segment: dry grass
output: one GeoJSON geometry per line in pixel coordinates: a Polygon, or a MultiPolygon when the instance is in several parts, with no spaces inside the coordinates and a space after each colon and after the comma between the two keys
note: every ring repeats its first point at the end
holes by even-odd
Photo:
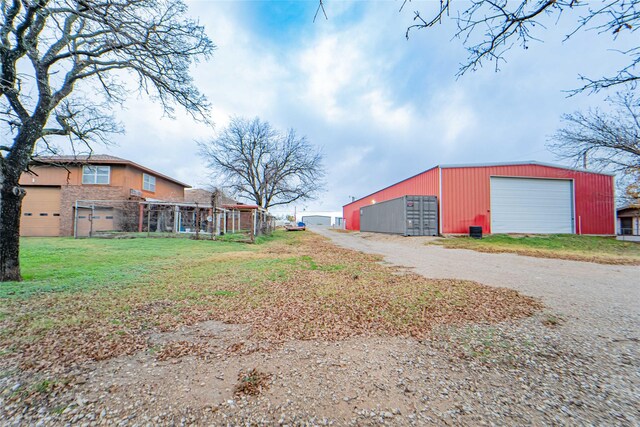
{"type": "Polygon", "coordinates": [[[239,395],[256,395],[267,389],[268,389],[269,383],[271,376],[254,368],[248,371],[241,371],[238,376],[238,382],[234,388],[234,394],[239,395]]]}
{"type": "Polygon", "coordinates": [[[493,235],[478,239],[463,237],[449,238],[431,243],[442,245],[447,248],[458,249],[468,249],[488,253],[512,253],[520,255],[544,258],[559,259],[617,265],[640,265],[640,243],[618,241],[613,238],[605,237],[565,235],[531,236],[519,236],[493,235]]]}
{"type": "MultiPolygon", "coordinates": [[[[21,299],[5,299],[0,314],[0,367],[18,366],[24,369],[46,370],[148,350],[147,334],[158,331],[171,331],[182,325],[189,325],[208,320],[251,325],[253,339],[274,343],[295,339],[316,339],[337,340],[358,335],[394,335],[427,337],[434,326],[475,322],[496,322],[528,316],[540,308],[540,303],[511,290],[494,288],[467,281],[449,280],[430,280],[412,273],[398,275],[396,269],[381,265],[379,257],[335,247],[327,240],[312,233],[283,233],[279,238],[244,253],[230,248],[228,253],[214,253],[193,258],[186,250],[176,263],[169,264],[129,284],[71,293],[48,293],[21,299]]],[[[207,351],[185,343],[164,348],[157,357],[162,360],[189,354],[202,355],[207,351]]]]}

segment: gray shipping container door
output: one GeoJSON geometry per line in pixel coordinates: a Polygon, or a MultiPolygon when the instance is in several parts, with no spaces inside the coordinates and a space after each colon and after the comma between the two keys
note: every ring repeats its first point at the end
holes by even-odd
{"type": "Polygon", "coordinates": [[[438,234],[437,200],[436,196],[404,196],[399,198],[386,201],[360,208],[360,230],[364,231],[397,234],[408,236],[434,236],[438,234]]]}
{"type": "Polygon", "coordinates": [[[410,236],[434,236],[438,234],[438,220],[437,215],[438,209],[437,204],[437,200],[435,196],[406,196],[406,204],[407,226],[405,235],[410,236]]]}

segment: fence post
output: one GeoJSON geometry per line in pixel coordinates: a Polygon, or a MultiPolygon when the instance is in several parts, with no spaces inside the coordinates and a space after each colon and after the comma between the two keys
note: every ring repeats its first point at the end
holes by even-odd
{"type": "Polygon", "coordinates": [[[90,223],[89,238],[91,238],[93,233],[93,218],[95,211],[95,206],[93,203],[91,207],[91,212],[89,220],[90,223]]]}
{"type": "Polygon", "coordinates": [[[143,230],[144,206],[141,202],[139,205],[139,217],[138,232],[140,232],[140,234],[143,230]]]}
{"type": "Polygon", "coordinates": [[[75,204],[74,223],[74,239],[77,239],[78,237],[78,201],[76,200],[75,204]]]}
{"type": "Polygon", "coordinates": [[[252,217],[251,236],[251,242],[254,243],[255,243],[256,231],[256,225],[255,227],[256,221],[256,210],[254,209],[252,209],[252,217]]]}

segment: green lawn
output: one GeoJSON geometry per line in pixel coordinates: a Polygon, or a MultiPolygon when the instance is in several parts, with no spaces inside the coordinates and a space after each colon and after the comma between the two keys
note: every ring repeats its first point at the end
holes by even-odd
{"type": "Polygon", "coordinates": [[[632,242],[619,241],[614,238],[608,237],[564,235],[528,236],[490,235],[477,240],[469,237],[462,237],[448,238],[435,243],[441,244],[447,248],[470,249],[485,252],[504,252],[532,256],[587,261],[609,264],[627,264],[636,265],[640,264],[640,244],[632,242]]]}
{"type": "Polygon", "coordinates": [[[512,290],[492,288],[472,282],[452,280],[430,280],[414,274],[399,274],[395,269],[381,265],[379,257],[335,247],[326,239],[309,232],[291,233],[278,232],[256,245],[226,241],[196,241],[188,239],[103,239],[29,238],[22,241],[23,282],[0,284],[0,371],[14,368],[38,370],[92,360],[101,360],[148,349],[148,334],[173,330],[180,326],[214,320],[251,326],[253,339],[280,342],[289,339],[339,339],[362,334],[383,334],[425,336],[435,325],[501,321],[530,315],[541,307],[539,303],[512,290]]]}
{"type": "Polygon", "coordinates": [[[21,262],[23,281],[0,284],[0,298],[29,296],[36,293],[78,291],[127,285],[144,275],[168,266],[179,266],[185,260],[195,259],[215,253],[256,250],[248,245],[226,242],[214,242],[205,240],[175,239],[170,238],[156,239],[88,239],[56,238],[22,238],[21,243],[21,262]]]}

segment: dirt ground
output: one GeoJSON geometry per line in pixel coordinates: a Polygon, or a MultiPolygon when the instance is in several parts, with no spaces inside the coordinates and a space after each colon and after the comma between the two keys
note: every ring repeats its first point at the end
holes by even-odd
{"type": "MultiPolygon", "coordinates": [[[[429,339],[368,336],[336,341],[288,341],[273,345],[251,340],[248,327],[210,321],[166,333],[149,333],[149,350],[137,354],[79,366],[69,375],[75,386],[25,406],[0,395],[0,422],[4,425],[236,425],[525,425],[557,424],[562,425],[640,425],[639,303],[640,268],[522,257],[508,254],[488,254],[423,245],[426,239],[320,231],[339,245],[384,256],[386,262],[404,266],[428,277],[469,279],[490,285],[508,287],[541,299],[548,308],[530,318],[490,325],[484,324],[438,328],[429,339]],[[234,393],[245,372],[255,368],[269,377],[261,393],[253,396],[234,393]],[[174,352],[155,353],[167,343],[175,343],[174,352]]],[[[0,389],[19,388],[12,377],[0,378],[0,389]]]]}

